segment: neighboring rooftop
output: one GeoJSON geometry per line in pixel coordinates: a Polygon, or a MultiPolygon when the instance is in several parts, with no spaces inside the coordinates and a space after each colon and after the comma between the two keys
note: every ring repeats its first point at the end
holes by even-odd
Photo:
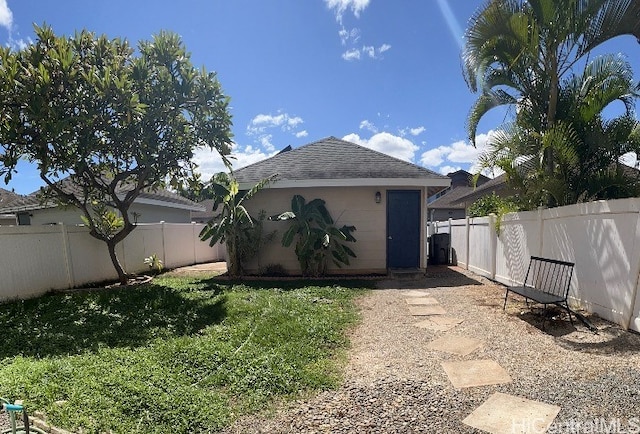
{"type": "Polygon", "coordinates": [[[491,179],[482,185],[462,195],[455,199],[452,199],[452,204],[465,206],[465,204],[471,204],[481,197],[487,196],[493,193],[500,195],[501,192],[508,190],[508,185],[506,181],[506,175],[504,173],[492,179],[491,179]]]}
{"type": "Polygon", "coordinates": [[[487,182],[491,179],[479,173],[477,179],[474,183],[474,175],[467,171],[463,170],[456,170],[458,171],[448,173],[446,176],[452,179],[451,187],[463,186],[468,187],[479,186],[487,182]]]}
{"type": "Polygon", "coordinates": [[[211,220],[214,216],[213,207],[214,199],[207,199],[197,203],[204,209],[201,211],[191,211],[191,221],[198,223],[206,223],[211,220]]]}
{"type": "MultiPolygon", "coordinates": [[[[203,211],[202,206],[184,197],[170,191],[162,189],[159,189],[154,191],[148,190],[140,193],[135,202],[159,205],[176,208],[185,209],[196,211],[203,211]]],[[[0,201],[0,213],[13,213],[38,209],[51,208],[57,206],[54,201],[42,201],[40,190],[25,196],[14,195],[15,197],[9,202],[4,203],[0,201]]],[[[81,194],[79,188],[73,184],[68,177],[60,181],[65,191],[81,194]]],[[[125,186],[118,189],[117,193],[124,195],[128,190],[125,186]]]]}
{"type": "MultiPolygon", "coordinates": [[[[474,183],[474,175],[464,170],[460,170],[446,174],[452,180],[451,187],[437,194],[435,198],[429,198],[428,207],[432,209],[465,209],[465,203],[455,202],[459,199],[471,193],[475,190],[474,183]]],[[[480,174],[475,183],[478,187],[490,181],[492,179],[480,174]]]]}
{"type": "Polygon", "coordinates": [[[273,184],[274,189],[297,186],[386,185],[412,185],[429,187],[429,195],[446,188],[450,182],[449,178],[419,166],[335,137],[328,137],[290,150],[286,150],[269,158],[237,170],[233,173],[242,186],[248,186],[270,176],[277,175],[278,182],[273,184]]]}
{"type": "Polygon", "coordinates": [[[0,188],[0,208],[4,207],[15,200],[19,199],[21,196],[11,191],[4,189],[0,188]]]}

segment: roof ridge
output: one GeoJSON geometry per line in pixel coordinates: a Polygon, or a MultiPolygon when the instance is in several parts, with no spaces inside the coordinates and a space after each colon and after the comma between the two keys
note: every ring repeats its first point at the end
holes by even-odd
{"type": "MultiPolygon", "coordinates": [[[[232,173],[237,171],[246,169],[258,164],[260,164],[284,154],[282,152],[278,152],[273,155],[264,159],[255,162],[245,166],[239,168],[231,171],[232,173]]],[[[320,139],[314,141],[291,149],[288,153],[294,152],[298,150],[320,142],[326,141],[330,139],[334,139],[339,140],[333,136],[329,136],[324,138],[320,139]]]]}
{"type": "Polygon", "coordinates": [[[438,173],[419,165],[385,153],[362,145],[352,142],[341,139],[335,138],[333,135],[328,138],[332,138],[337,141],[353,145],[365,150],[370,151],[382,156],[389,158],[395,159],[395,160],[404,164],[424,170],[431,172],[433,174],[443,178],[447,178],[447,176],[438,173]]]}
{"type": "MultiPolygon", "coordinates": [[[[384,157],[393,159],[402,164],[415,168],[426,171],[433,175],[443,178],[447,178],[447,176],[438,173],[423,166],[399,158],[371,148],[333,136],[329,136],[322,138],[295,148],[288,152],[290,154],[294,152],[311,146],[328,142],[341,143],[356,147],[366,151],[371,152],[384,157]]],[[[259,161],[255,162],[241,168],[237,169],[237,171],[244,170],[258,164],[261,164],[283,154],[278,153],[277,154],[259,161]]]]}

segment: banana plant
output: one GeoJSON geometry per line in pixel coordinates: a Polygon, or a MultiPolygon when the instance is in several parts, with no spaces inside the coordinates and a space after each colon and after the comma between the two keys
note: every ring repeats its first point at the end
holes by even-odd
{"type": "Polygon", "coordinates": [[[283,221],[290,221],[292,225],[283,233],[282,246],[289,247],[296,239],[295,252],[304,276],[321,276],[326,274],[329,259],[338,267],[350,264],[350,257],[356,258],[356,254],[344,243],[357,241],[351,233],[356,230],[355,226],[344,225],[339,228],[335,226],[332,218],[325,205],[325,201],[321,199],[314,199],[307,203],[304,197],[296,194],[291,200],[291,210],[269,218],[270,220],[283,221]]]}
{"type": "Polygon", "coordinates": [[[240,192],[238,180],[223,172],[215,176],[210,186],[214,194],[213,212],[216,212],[221,207],[220,211],[207,224],[200,233],[200,239],[204,241],[209,240],[209,244],[212,246],[219,242],[226,244],[228,258],[228,274],[232,277],[239,277],[242,273],[242,262],[246,259],[249,244],[258,244],[252,235],[255,231],[256,225],[261,223],[250,216],[244,204],[248,200],[274,180],[275,177],[266,178],[260,181],[249,190],[240,192]]]}

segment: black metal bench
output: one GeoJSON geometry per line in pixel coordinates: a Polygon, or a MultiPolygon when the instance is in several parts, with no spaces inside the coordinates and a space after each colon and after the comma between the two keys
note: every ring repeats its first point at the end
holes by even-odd
{"type": "Polygon", "coordinates": [[[574,267],[574,263],[539,257],[532,256],[530,260],[524,282],[521,286],[507,286],[503,308],[505,309],[509,291],[524,296],[528,307],[528,301],[533,300],[544,305],[542,329],[543,331],[546,318],[546,309],[548,304],[554,304],[567,310],[571,324],[573,325],[572,312],[568,305],[567,299],[574,267]]]}

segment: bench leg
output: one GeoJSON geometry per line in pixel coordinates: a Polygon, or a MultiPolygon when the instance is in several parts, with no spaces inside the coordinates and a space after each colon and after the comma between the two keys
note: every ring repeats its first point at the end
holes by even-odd
{"type": "Polygon", "coordinates": [[[571,325],[574,326],[574,323],[572,317],[572,313],[568,305],[568,302],[565,302],[565,306],[564,306],[567,311],[568,312],[571,325]]]}
{"type": "Polygon", "coordinates": [[[503,306],[503,310],[507,309],[506,308],[506,304],[509,291],[509,289],[507,289],[505,295],[505,297],[503,306]]]}
{"type": "Polygon", "coordinates": [[[547,316],[546,314],[547,312],[547,304],[544,304],[543,316],[543,320],[541,328],[542,331],[545,331],[545,324],[547,316]]]}

